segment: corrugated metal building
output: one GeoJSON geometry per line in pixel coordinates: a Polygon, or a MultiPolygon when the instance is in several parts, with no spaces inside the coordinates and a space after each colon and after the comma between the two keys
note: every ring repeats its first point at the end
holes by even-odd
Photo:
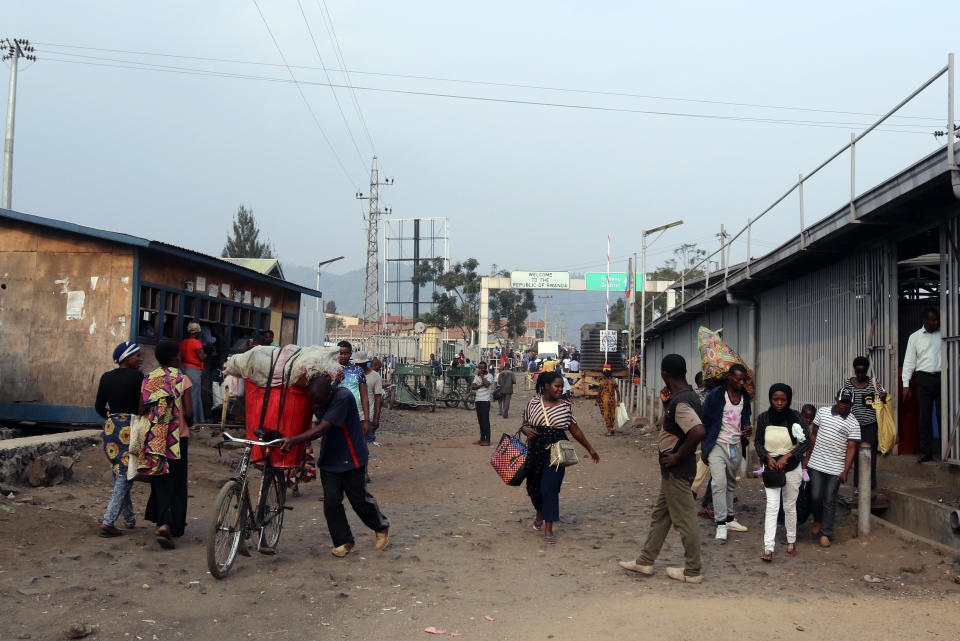
{"type": "Polygon", "coordinates": [[[134,340],[144,346],[145,370],[156,367],[152,352],[159,341],[182,341],[187,323],[197,320],[205,330],[204,339],[215,338],[215,358],[207,357],[211,370],[233,349],[254,334],[271,328],[280,344],[296,343],[302,295],[321,296],[318,292],[230,262],[168,244],[8,210],[0,210],[0,420],[77,423],[100,422],[92,407],[100,375],[114,366],[110,358],[115,345],[124,340],[134,340]]]}
{"type": "MultiPolygon", "coordinates": [[[[773,382],[786,382],[794,388],[794,408],[802,403],[829,404],[844,378],[852,376],[852,358],[862,354],[870,358],[874,375],[892,392],[899,392],[899,373],[908,334],[920,328],[922,310],[930,305],[940,310],[943,345],[943,401],[940,416],[943,458],[960,463],[960,390],[957,385],[960,360],[960,253],[960,201],[954,193],[946,146],[853,200],[768,254],[686,285],[686,301],[647,326],[645,365],[650,388],[658,385],[660,360],[666,353],[679,353],[698,368],[697,330],[700,325],[723,330],[723,338],[755,368],[760,409],[766,408],[766,391],[773,382]]],[[[902,453],[915,451],[918,444],[912,406],[899,407],[902,453]]]]}

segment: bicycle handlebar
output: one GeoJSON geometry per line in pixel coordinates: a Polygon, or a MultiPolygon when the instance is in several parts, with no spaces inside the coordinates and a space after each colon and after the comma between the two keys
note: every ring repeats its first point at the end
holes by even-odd
{"type": "Polygon", "coordinates": [[[242,444],[269,447],[279,445],[283,439],[277,439],[267,442],[236,438],[225,432],[223,433],[224,441],[242,444]]]}

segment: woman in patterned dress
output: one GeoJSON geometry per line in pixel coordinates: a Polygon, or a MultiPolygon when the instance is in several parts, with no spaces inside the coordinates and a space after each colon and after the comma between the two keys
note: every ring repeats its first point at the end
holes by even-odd
{"type": "Polygon", "coordinates": [[[538,531],[543,529],[546,543],[552,544],[557,542],[552,527],[559,518],[559,494],[565,471],[565,467],[552,468],[549,464],[549,448],[555,441],[567,440],[567,431],[585,448],[594,462],[598,464],[600,457],[592,447],[573,416],[571,402],[562,398],[564,377],[558,372],[543,372],[537,379],[536,394],[529,402],[523,413],[521,430],[528,439],[528,452],[526,466],[527,492],[537,513],[532,527],[538,531]]]}
{"type": "Polygon", "coordinates": [[[607,436],[613,435],[616,415],[616,409],[620,402],[620,393],[616,381],[612,376],[612,372],[610,366],[604,366],[602,370],[602,377],[600,383],[600,390],[597,399],[597,404],[601,410],[607,431],[607,436]]]}
{"type": "Polygon", "coordinates": [[[151,494],[146,507],[146,518],[157,525],[154,534],[159,545],[167,550],[175,547],[172,538],[183,534],[186,518],[187,485],[186,464],[188,426],[192,423],[191,389],[184,374],[179,369],[179,351],[176,344],[162,343],[156,347],[155,356],[160,366],[149,374],[143,383],[141,399],[141,414],[147,415],[150,423],[138,461],[139,474],[150,477],[151,494]]]}
{"type": "Polygon", "coordinates": [[[94,408],[105,420],[103,431],[103,442],[104,452],[111,465],[114,482],[110,498],[99,528],[99,535],[103,537],[119,536],[122,532],[113,525],[121,515],[128,530],[134,528],[136,523],[131,496],[132,481],[127,480],[127,469],[129,458],[130,426],[132,418],[138,411],[143,376],[140,370],[143,361],[140,346],[132,342],[124,342],[117,346],[113,353],[113,359],[117,368],[101,375],[94,408]]]}

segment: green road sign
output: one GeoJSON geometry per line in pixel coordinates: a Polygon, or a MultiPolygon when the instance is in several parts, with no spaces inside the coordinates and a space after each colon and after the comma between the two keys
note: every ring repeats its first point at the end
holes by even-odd
{"type": "MultiPolygon", "coordinates": [[[[589,291],[605,291],[607,288],[607,274],[604,272],[589,272],[585,274],[585,289],[589,291]]],[[[628,273],[624,272],[611,272],[609,275],[610,279],[609,288],[612,291],[624,291],[627,289],[628,273]]],[[[635,291],[641,291],[640,279],[638,274],[638,279],[635,285],[635,291]]]]}

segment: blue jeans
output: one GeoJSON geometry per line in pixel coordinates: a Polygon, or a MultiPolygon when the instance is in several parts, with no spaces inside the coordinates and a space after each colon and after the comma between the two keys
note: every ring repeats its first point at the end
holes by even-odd
{"type": "Polygon", "coordinates": [[[549,466],[548,461],[544,466],[538,492],[531,495],[532,504],[536,510],[542,512],[543,521],[557,522],[559,518],[559,494],[566,469],[562,466],[557,469],[549,466]]]}
{"type": "Polygon", "coordinates": [[[133,480],[127,480],[125,476],[121,476],[114,473],[114,486],[102,522],[108,525],[113,525],[117,518],[122,514],[123,518],[125,524],[130,525],[135,524],[136,520],[130,494],[133,484],[133,480]]]}
{"type": "Polygon", "coordinates": [[[183,367],[182,370],[191,382],[191,396],[193,412],[193,423],[200,423],[205,421],[202,402],[202,394],[201,390],[202,384],[202,370],[191,367],[183,367]]]}

